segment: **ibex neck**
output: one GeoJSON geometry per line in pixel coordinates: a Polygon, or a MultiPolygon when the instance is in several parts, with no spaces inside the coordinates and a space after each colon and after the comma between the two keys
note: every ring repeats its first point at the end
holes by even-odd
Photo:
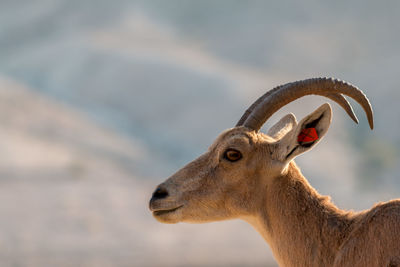
{"type": "Polygon", "coordinates": [[[307,181],[302,175],[295,163],[291,163],[286,174],[275,178],[267,187],[267,192],[262,200],[263,206],[259,213],[255,218],[248,220],[263,236],[270,246],[276,258],[281,266],[331,266],[334,260],[335,255],[340,245],[347,235],[353,222],[351,213],[342,211],[333,205],[328,198],[320,195],[309,185],[307,181]]]}

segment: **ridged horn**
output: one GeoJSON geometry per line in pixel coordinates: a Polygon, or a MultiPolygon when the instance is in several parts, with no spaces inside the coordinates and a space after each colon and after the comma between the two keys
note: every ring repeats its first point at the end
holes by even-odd
{"type": "Polygon", "coordinates": [[[356,87],[344,81],[331,78],[314,78],[293,82],[278,86],[269,91],[262,96],[249,107],[235,126],[245,126],[251,129],[258,131],[267,120],[279,109],[289,103],[297,99],[307,95],[318,95],[326,97],[334,101],[339,104],[356,123],[358,123],[358,121],[351,106],[343,95],[346,95],[352,98],[361,105],[365,112],[371,129],[373,129],[373,112],[369,101],[363,92],[356,87]]]}

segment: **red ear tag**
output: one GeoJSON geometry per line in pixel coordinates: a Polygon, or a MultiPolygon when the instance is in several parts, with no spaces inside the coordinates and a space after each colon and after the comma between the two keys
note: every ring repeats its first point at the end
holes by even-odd
{"type": "Polygon", "coordinates": [[[319,138],[315,128],[306,128],[301,131],[301,132],[298,136],[298,142],[301,143],[311,142],[316,140],[319,138]]]}

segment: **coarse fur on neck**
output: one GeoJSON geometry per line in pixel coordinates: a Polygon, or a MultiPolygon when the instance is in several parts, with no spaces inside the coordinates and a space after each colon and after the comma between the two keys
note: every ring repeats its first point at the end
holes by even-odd
{"type": "Polygon", "coordinates": [[[267,187],[267,192],[260,201],[264,202],[259,211],[255,216],[245,219],[260,233],[270,246],[280,266],[332,266],[340,246],[349,234],[356,219],[353,212],[343,211],[339,209],[331,202],[329,197],[321,196],[308,182],[303,176],[293,160],[288,166],[284,174],[271,180],[267,187]]]}

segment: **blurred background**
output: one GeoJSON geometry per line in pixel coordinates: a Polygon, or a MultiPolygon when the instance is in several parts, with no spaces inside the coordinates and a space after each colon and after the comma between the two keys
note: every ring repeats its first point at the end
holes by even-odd
{"type": "MultiPolygon", "coordinates": [[[[243,1],[113,0],[1,0],[0,8],[0,266],[276,266],[267,244],[249,225],[238,220],[198,225],[183,224],[166,225],[155,222],[148,209],[148,201],[155,186],[172,174],[180,167],[204,152],[222,130],[233,127],[247,107],[266,90],[283,83],[317,76],[331,76],[351,82],[361,88],[371,100],[375,114],[375,129],[370,131],[362,109],[352,102],[360,121],[356,126],[335,103],[332,127],[324,140],[314,149],[296,160],[311,183],[320,193],[331,195],[333,202],[341,208],[360,210],[371,207],[374,202],[400,197],[400,122],[398,109],[400,100],[400,16],[400,1],[243,1]]],[[[299,120],[328,100],[318,97],[306,97],[280,110],[267,124],[266,129],[288,112],[294,112],[299,120]]]]}

